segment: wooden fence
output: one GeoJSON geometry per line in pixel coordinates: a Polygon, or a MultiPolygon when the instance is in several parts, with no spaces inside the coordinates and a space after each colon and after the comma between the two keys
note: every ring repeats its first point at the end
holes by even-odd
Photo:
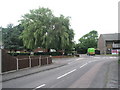
{"type": "Polygon", "coordinates": [[[49,64],[53,63],[52,62],[52,57],[48,56],[17,56],[15,57],[11,56],[4,51],[6,50],[2,50],[2,72],[6,72],[16,70],[27,68],[31,68],[35,66],[41,66],[49,64]]]}

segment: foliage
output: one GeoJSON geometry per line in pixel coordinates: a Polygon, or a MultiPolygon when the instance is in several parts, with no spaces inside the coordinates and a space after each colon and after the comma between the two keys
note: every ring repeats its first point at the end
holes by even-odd
{"type": "Polygon", "coordinates": [[[60,52],[37,52],[33,54],[36,55],[48,55],[57,56],[61,56],[63,54],[60,52]]]}
{"type": "Polygon", "coordinates": [[[48,44],[44,42],[46,42],[46,39],[47,31],[50,30],[51,19],[53,16],[51,10],[43,8],[35,10],[30,10],[30,13],[28,13],[24,15],[22,20],[21,21],[22,26],[24,27],[24,31],[22,33],[20,37],[23,41],[24,46],[26,46],[26,47],[31,49],[36,48],[40,46],[40,47],[47,46],[44,44],[48,44]]]}
{"type": "Polygon", "coordinates": [[[97,31],[94,30],[90,31],[90,32],[86,34],[82,37],[79,39],[79,42],[76,46],[76,50],[80,53],[81,52],[82,53],[86,53],[88,48],[97,48],[98,35],[97,31]]]}
{"type": "Polygon", "coordinates": [[[53,48],[57,50],[65,50],[69,49],[70,50],[71,49],[73,44],[72,40],[74,39],[74,34],[73,30],[69,28],[69,17],[65,17],[62,15],[59,17],[54,17],[52,21],[52,26],[55,28],[52,28],[52,29],[48,31],[48,36],[47,34],[48,40],[47,38],[48,42],[48,48],[53,48]]]}
{"type": "Polygon", "coordinates": [[[3,44],[5,49],[19,49],[23,47],[23,45],[22,40],[19,39],[19,35],[20,35],[23,29],[21,26],[22,25],[14,26],[12,24],[8,24],[7,28],[2,28],[2,34],[3,44]]]}
{"type": "MultiPolygon", "coordinates": [[[[60,52],[35,52],[34,55],[46,55],[59,56],[63,54],[60,52]]],[[[7,54],[10,54],[8,55],[15,56],[29,56],[30,54],[30,52],[16,53],[18,52],[12,52],[7,54]]]]}
{"type": "Polygon", "coordinates": [[[62,14],[60,17],[56,17],[53,15],[51,10],[47,8],[38,8],[40,9],[30,10],[30,13],[28,13],[24,15],[22,20],[20,20],[21,24],[24,28],[24,29],[21,35],[20,36],[20,37],[23,41],[24,46],[30,49],[34,49],[35,48],[40,47],[44,48],[49,49],[64,50],[70,48],[72,48],[73,42],[74,34],[73,30],[68,27],[70,27],[69,18],[70,17],[64,17],[62,14]]]}

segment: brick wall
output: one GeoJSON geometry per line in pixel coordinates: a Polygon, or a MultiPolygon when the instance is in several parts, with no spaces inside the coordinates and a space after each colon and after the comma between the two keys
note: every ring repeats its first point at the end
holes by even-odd
{"type": "Polygon", "coordinates": [[[100,50],[100,54],[105,54],[106,49],[105,44],[105,42],[102,35],[101,34],[98,40],[98,49],[100,50]]]}

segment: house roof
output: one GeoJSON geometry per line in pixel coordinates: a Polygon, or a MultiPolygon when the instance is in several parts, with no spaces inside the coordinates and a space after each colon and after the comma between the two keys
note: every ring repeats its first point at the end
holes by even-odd
{"type": "Polygon", "coordinates": [[[120,40],[120,33],[115,33],[113,34],[102,34],[104,40],[120,40]]]}

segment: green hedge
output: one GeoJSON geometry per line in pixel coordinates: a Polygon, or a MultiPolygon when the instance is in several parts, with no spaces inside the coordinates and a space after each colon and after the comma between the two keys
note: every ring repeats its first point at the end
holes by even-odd
{"type": "Polygon", "coordinates": [[[30,55],[30,53],[7,53],[12,56],[23,55],[30,55]]]}
{"type": "Polygon", "coordinates": [[[60,52],[37,52],[33,54],[36,55],[46,55],[59,56],[63,54],[60,52]]]}
{"type": "MultiPolygon", "coordinates": [[[[46,55],[59,56],[63,54],[60,52],[35,52],[34,55],[46,55]]],[[[30,55],[30,53],[7,53],[12,56],[23,55],[30,55]]]]}

